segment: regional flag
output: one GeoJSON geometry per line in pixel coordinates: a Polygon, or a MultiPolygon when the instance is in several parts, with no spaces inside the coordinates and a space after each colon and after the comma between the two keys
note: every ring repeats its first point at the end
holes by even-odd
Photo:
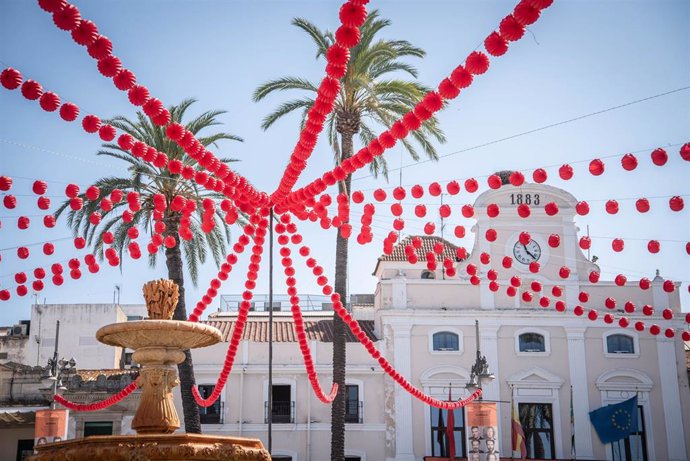
{"type": "Polygon", "coordinates": [[[620,403],[599,408],[589,413],[591,421],[602,443],[606,444],[626,438],[632,433],[637,431],[638,426],[637,409],[637,395],[635,397],[620,403]]]}
{"type": "MultiPolygon", "coordinates": [[[[447,419],[446,433],[448,449],[448,455],[450,461],[455,461],[455,454],[456,450],[455,445],[455,439],[454,428],[455,424],[454,413],[453,409],[449,409],[447,419]]],[[[449,396],[448,401],[451,401],[451,392],[449,389],[449,396]]]]}
{"type": "Polygon", "coordinates": [[[517,405],[513,401],[512,408],[512,419],[511,424],[512,428],[511,432],[512,442],[512,448],[513,454],[519,453],[520,459],[526,459],[527,453],[524,432],[518,414],[517,405]]]}

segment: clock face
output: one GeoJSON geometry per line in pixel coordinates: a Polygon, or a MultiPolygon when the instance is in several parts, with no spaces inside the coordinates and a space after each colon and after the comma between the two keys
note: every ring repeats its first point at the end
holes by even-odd
{"type": "Polygon", "coordinates": [[[517,261],[523,264],[529,264],[540,259],[542,252],[541,248],[535,240],[531,240],[527,245],[524,245],[518,241],[515,244],[513,248],[513,253],[517,261]]]}

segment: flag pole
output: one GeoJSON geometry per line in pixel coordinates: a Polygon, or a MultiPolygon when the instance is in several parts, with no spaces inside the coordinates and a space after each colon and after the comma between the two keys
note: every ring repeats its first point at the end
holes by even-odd
{"type": "Polygon", "coordinates": [[[515,443],[514,442],[513,437],[512,422],[513,424],[514,397],[513,392],[514,394],[514,386],[512,383],[510,386],[511,391],[510,400],[511,424],[511,458],[509,459],[513,460],[515,451],[514,448],[515,443]]]}
{"type": "Polygon", "coordinates": [[[571,433],[571,459],[577,460],[577,455],[575,441],[575,430],[574,417],[573,394],[573,387],[571,383],[570,388],[570,411],[571,433]]]}
{"type": "MultiPolygon", "coordinates": [[[[642,441],[641,439],[643,435],[640,435],[640,425],[639,416],[637,419],[637,428],[636,432],[637,432],[636,436],[638,448],[637,450],[636,459],[639,461],[640,457],[640,453],[642,448],[642,441]]],[[[639,392],[637,387],[635,388],[636,392],[636,397],[637,403],[639,406],[639,392]]],[[[638,414],[638,408],[636,404],[635,413],[636,411],[636,417],[638,414]]]]}

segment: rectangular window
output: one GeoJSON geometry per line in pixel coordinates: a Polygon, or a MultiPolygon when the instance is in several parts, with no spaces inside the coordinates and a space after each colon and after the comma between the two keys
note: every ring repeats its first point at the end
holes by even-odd
{"type": "Polygon", "coordinates": [[[127,315],[127,321],[137,321],[144,320],[144,316],[140,315],[127,315]]]}
{"type": "Polygon", "coordinates": [[[638,406],[638,431],[630,434],[627,438],[611,443],[612,455],[613,461],[648,461],[645,433],[645,424],[642,406],[638,406]]]}
{"type": "MultiPolygon", "coordinates": [[[[271,414],[273,423],[294,423],[294,403],[291,399],[291,385],[272,385],[272,405],[271,414]]],[[[266,422],[269,420],[266,412],[266,422]]],[[[266,409],[269,403],[266,402],[266,409]]]]}
{"type": "Polygon", "coordinates": [[[86,421],[84,424],[84,437],[96,435],[113,435],[113,421],[86,421]]]}
{"type": "Polygon", "coordinates": [[[345,422],[348,423],[362,423],[362,403],[359,399],[359,385],[346,385],[346,399],[345,422]]]}
{"type": "Polygon", "coordinates": [[[33,455],[34,443],[34,439],[23,439],[17,441],[17,452],[16,461],[22,461],[26,460],[33,455]]]}
{"type": "Polygon", "coordinates": [[[555,448],[553,428],[552,404],[530,403],[519,403],[519,415],[521,424],[524,432],[527,451],[527,459],[555,459],[555,448]]]}
{"type": "MultiPolygon", "coordinates": [[[[449,457],[449,443],[447,427],[448,417],[448,411],[432,407],[430,408],[431,442],[431,456],[449,457]]],[[[464,414],[463,409],[453,410],[454,419],[453,434],[455,446],[455,457],[466,457],[464,414]]]]}
{"type": "MultiPolygon", "coordinates": [[[[201,424],[222,424],[222,403],[219,397],[211,406],[207,407],[199,406],[200,420],[201,424]]],[[[198,387],[201,398],[209,398],[214,391],[215,385],[199,385],[198,387]]]]}

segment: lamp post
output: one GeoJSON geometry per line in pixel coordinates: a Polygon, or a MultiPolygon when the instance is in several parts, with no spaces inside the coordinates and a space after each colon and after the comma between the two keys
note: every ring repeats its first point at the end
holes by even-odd
{"type": "Polygon", "coordinates": [[[465,387],[471,393],[472,393],[493,381],[495,378],[494,374],[490,371],[486,357],[481,354],[480,347],[479,322],[475,319],[476,347],[476,359],[474,364],[472,365],[471,370],[470,378],[465,387]]]}
{"type": "MultiPolygon", "coordinates": [[[[56,321],[56,330],[55,345],[53,357],[49,359],[46,369],[47,373],[46,379],[52,381],[52,392],[55,396],[59,391],[63,391],[67,389],[62,382],[63,375],[76,368],[76,360],[73,358],[66,360],[63,358],[58,359],[58,351],[59,333],[60,321],[56,321]]],[[[55,410],[55,402],[51,401],[51,408],[55,410]]]]}

